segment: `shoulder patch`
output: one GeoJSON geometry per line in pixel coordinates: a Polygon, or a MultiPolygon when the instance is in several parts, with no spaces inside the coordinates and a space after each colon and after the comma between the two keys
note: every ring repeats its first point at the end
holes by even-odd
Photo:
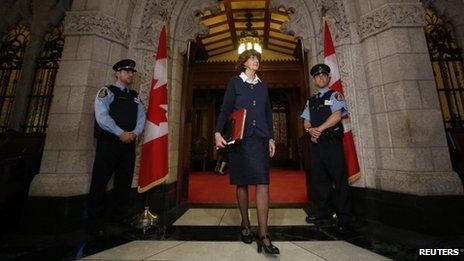
{"type": "Polygon", "coordinates": [[[344,98],[342,94],[337,92],[335,95],[336,100],[339,101],[343,101],[344,99],[344,98]]]}
{"type": "Polygon", "coordinates": [[[99,98],[103,98],[107,96],[108,94],[107,88],[105,87],[99,90],[101,91],[98,92],[98,96],[99,98]]]}

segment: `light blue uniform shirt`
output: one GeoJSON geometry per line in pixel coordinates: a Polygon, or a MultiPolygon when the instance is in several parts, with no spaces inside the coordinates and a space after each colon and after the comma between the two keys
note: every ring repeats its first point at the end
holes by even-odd
{"type": "MultiPolygon", "coordinates": [[[[106,89],[107,94],[105,97],[101,97],[97,94],[95,101],[95,118],[99,126],[104,130],[114,134],[119,137],[124,131],[119,127],[109,114],[109,107],[114,99],[114,95],[107,87],[103,87],[98,93],[100,93],[104,89],[106,89]]],[[[138,103],[137,112],[137,119],[136,126],[133,132],[138,136],[142,133],[144,126],[146,117],[145,113],[145,109],[141,101],[137,98],[138,103]]],[[[122,83],[116,81],[113,85],[123,90],[127,87],[122,83]]]]}
{"type": "MultiPolygon", "coordinates": [[[[330,100],[326,100],[325,102],[329,103],[332,113],[338,111],[338,110],[342,110],[342,117],[348,114],[348,112],[347,105],[345,100],[338,92],[334,91],[330,97],[330,100]]],[[[308,101],[306,101],[306,105],[304,110],[300,117],[306,119],[306,120],[310,120],[310,112],[309,108],[308,101]]],[[[326,92],[330,90],[330,88],[328,87],[323,87],[325,88],[321,88],[318,92],[319,97],[322,97],[326,92]]]]}

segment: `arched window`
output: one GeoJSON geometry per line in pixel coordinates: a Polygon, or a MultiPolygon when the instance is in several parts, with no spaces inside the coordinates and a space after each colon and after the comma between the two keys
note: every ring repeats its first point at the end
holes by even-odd
{"type": "Polygon", "coordinates": [[[425,14],[425,33],[434,74],[442,112],[446,130],[464,130],[464,76],[463,61],[460,48],[458,47],[453,28],[450,23],[437,15],[432,9],[428,8],[425,14]]]}
{"type": "Polygon", "coordinates": [[[8,127],[8,122],[11,114],[12,106],[14,101],[16,88],[21,75],[21,70],[23,61],[23,57],[26,47],[29,42],[29,31],[26,26],[19,24],[9,29],[2,39],[0,49],[0,133],[5,132],[8,127]]]}
{"type": "Polygon", "coordinates": [[[48,116],[53,95],[53,90],[57,73],[59,67],[58,63],[61,57],[64,44],[63,29],[63,25],[61,22],[58,26],[54,26],[49,29],[44,38],[43,46],[40,54],[36,59],[36,65],[34,82],[29,97],[28,107],[25,121],[23,128],[25,133],[45,133],[47,126],[48,116]]]}

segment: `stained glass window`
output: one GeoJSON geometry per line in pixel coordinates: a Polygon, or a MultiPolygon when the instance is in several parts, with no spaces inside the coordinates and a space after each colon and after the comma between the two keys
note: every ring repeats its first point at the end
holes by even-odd
{"type": "Polygon", "coordinates": [[[5,132],[8,127],[8,123],[11,113],[15,96],[15,91],[17,87],[19,79],[20,79],[24,53],[27,45],[29,42],[29,31],[26,26],[19,24],[8,30],[6,34],[2,38],[0,49],[0,133],[5,132]]]}
{"type": "Polygon", "coordinates": [[[49,111],[53,96],[53,90],[57,73],[59,68],[58,63],[61,57],[64,44],[63,31],[63,24],[58,24],[60,25],[51,27],[45,36],[41,53],[36,59],[35,79],[29,98],[27,113],[23,128],[25,133],[45,133],[46,131],[49,111]]]}
{"type": "Polygon", "coordinates": [[[425,32],[430,56],[440,103],[446,129],[451,130],[464,129],[464,77],[463,60],[461,54],[461,49],[458,47],[452,24],[436,14],[431,8],[426,10],[425,19],[426,23],[425,28],[425,32]]]}

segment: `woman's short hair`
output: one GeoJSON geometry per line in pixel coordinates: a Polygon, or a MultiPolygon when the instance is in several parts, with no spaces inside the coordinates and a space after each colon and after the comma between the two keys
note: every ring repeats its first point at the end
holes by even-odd
{"type": "Polygon", "coordinates": [[[261,60],[261,54],[255,50],[253,49],[249,49],[251,50],[246,50],[240,54],[238,60],[237,59],[237,64],[236,66],[240,72],[244,72],[246,68],[244,65],[247,60],[252,56],[253,56],[257,57],[260,62],[261,60]]]}

